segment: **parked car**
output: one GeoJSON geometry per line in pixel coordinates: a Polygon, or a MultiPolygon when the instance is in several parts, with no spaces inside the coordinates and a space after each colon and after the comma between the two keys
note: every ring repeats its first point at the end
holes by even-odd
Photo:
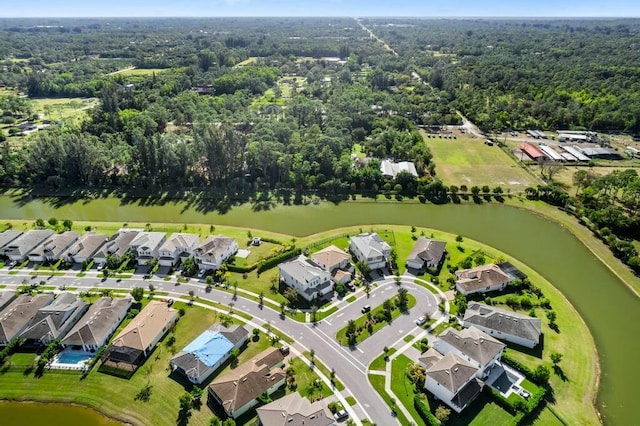
{"type": "Polygon", "coordinates": [[[17,264],[18,262],[14,260],[9,263],[8,268],[10,269],[14,268],[17,264]]]}
{"type": "Polygon", "coordinates": [[[425,316],[421,316],[415,320],[416,325],[421,326],[426,322],[426,318],[425,316]]]}
{"type": "Polygon", "coordinates": [[[173,298],[169,298],[167,301],[167,304],[169,307],[173,305],[174,301],[174,299],[173,298]]]}
{"type": "Polygon", "coordinates": [[[98,264],[97,269],[97,271],[101,271],[104,267],[104,264],[98,264]]]}
{"type": "Polygon", "coordinates": [[[286,356],[287,355],[290,353],[290,350],[288,346],[283,346],[279,349],[282,354],[282,355],[286,356]]]}
{"type": "Polygon", "coordinates": [[[369,305],[365,305],[361,310],[361,311],[363,314],[369,312],[371,310],[371,306],[369,305]]]}
{"type": "Polygon", "coordinates": [[[336,421],[340,421],[345,419],[350,415],[346,412],[347,411],[343,409],[338,411],[334,414],[334,417],[336,421]]]}
{"type": "Polygon", "coordinates": [[[203,278],[205,275],[207,271],[206,269],[202,269],[198,272],[197,277],[199,278],[203,278]]]}

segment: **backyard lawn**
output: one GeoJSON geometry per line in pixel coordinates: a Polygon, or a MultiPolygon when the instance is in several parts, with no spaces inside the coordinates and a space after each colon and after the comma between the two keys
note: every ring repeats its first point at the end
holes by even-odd
{"type": "Polygon", "coordinates": [[[529,186],[535,186],[539,183],[533,176],[517,164],[515,160],[497,146],[486,146],[481,139],[466,136],[455,139],[444,139],[424,138],[425,142],[431,151],[436,165],[436,173],[445,184],[458,186],[465,185],[470,189],[474,185],[481,187],[486,184],[492,188],[497,186],[517,192],[522,191],[529,186]]]}

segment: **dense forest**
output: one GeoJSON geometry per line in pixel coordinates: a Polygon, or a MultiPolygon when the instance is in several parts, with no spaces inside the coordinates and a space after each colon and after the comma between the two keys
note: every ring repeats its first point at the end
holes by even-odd
{"type": "Polygon", "coordinates": [[[435,174],[431,156],[417,128],[459,123],[458,110],[487,132],[531,127],[587,129],[640,132],[640,34],[637,20],[583,21],[395,20],[365,19],[361,22],[387,41],[398,54],[388,51],[352,18],[258,19],[83,19],[0,20],[0,139],[4,140],[0,162],[0,181],[4,186],[43,187],[53,190],[88,187],[143,188],[150,191],[171,188],[213,188],[237,195],[263,190],[284,189],[333,195],[383,190],[405,195],[419,194],[439,198],[446,191],[435,174]],[[47,120],[35,112],[31,99],[64,98],[98,98],[83,120],[59,120],[45,130],[24,136],[18,124],[47,120]],[[401,172],[395,179],[385,179],[380,172],[381,159],[415,162],[418,178],[401,172]],[[137,73],[123,72],[134,66],[137,73]]]}

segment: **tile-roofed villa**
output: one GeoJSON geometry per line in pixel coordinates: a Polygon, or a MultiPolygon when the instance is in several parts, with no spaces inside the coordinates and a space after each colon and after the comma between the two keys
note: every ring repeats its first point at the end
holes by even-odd
{"type": "Polygon", "coordinates": [[[5,255],[5,247],[21,235],[22,235],[22,231],[14,230],[6,230],[0,234],[0,255],[5,255]]]}
{"type": "Polygon", "coordinates": [[[311,255],[311,260],[318,265],[331,274],[332,278],[335,283],[344,283],[350,281],[352,276],[353,268],[350,262],[351,256],[334,245],[331,245],[311,255]]]}
{"type": "Polygon", "coordinates": [[[499,339],[509,341],[527,347],[532,348],[539,343],[541,335],[541,320],[537,318],[532,317],[471,301],[468,306],[464,316],[464,326],[469,327],[473,326],[490,335],[499,339]]]}
{"type": "Polygon", "coordinates": [[[195,258],[200,268],[208,270],[215,270],[219,269],[223,262],[237,252],[238,248],[237,242],[232,238],[221,235],[208,236],[195,250],[194,253],[195,258]]]}
{"type": "Polygon", "coordinates": [[[493,291],[503,290],[509,282],[513,281],[513,278],[502,271],[499,266],[492,264],[488,264],[469,269],[459,270],[455,272],[456,278],[456,289],[461,293],[466,295],[476,293],[481,293],[493,291]]]}
{"type": "Polygon", "coordinates": [[[177,233],[173,233],[162,245],[159,250],[159,264],[162,266],[173,266],[182,260],[192,256],[194,251],[199,246],[199,236],[195,234],[177,233]]]}
{"type": "Polygon", "coordinates": [[[109,240],[108,236],[104,234],[98,234],[90,232],[83,235],[80,239],[70,246],[68,250],[64,253],[64,257],[69,261],[77,263],[82,263],[90,260],[99,249],[104,244],[109,240]]]}
{"type": "Polygon", "coordinates": [[[349,238],[349,249],[354,256],[360,261],[366,264],[371,270],[385,268],[388,262],[391,251],[390,245],[381,238],[378,234],[374,233],[369,234],[365,233],[349,238]]]}
{"type": "Polygon", "coordinates": [[[333,291],[331,278],[331,274],[303,255],[296,258],[278,265],[280,277],[283,282],[297,291],[304,299],[309,301],[331,295],[333,291]]]}
{"type": "Polygon", "coordinates": [[[4,250],[7,257],[13,261],[20,261],[27,257],[27,255],[39,245],[53,235],[54,231],[48,229],[44,230],[30,230],[21,235],[11,242],[6,245],[4,250]]]}
{"type": "Polygon", "coordinates": [[[35,296],[25,295],[19,296],[4,309],[0,314],[0,346],[5,346],[14,338],[19,336],[27,327],[32,318],[35,316],[39,309],[53,302],[54,298],[53,294],[40,294],[35,296]]]}
{"type": "Polygon", "coordinates": [[[104,357],[104,363],[114,368],[131,371],[135,371],[138,367],[151,352],[161,339],[177,321],[177,310],[168,307],[165,302],[151,301],[113,340],[104,357]]]}
{"type": "Polygon", "coordinates": [[[132,297],[121,298],[101,297],[92,304],[87,311],[73,328],[68,333],[61,342],[64,347],[79,347],[86,351],[91,351],[96,350],[103,346],[124,319],[133,301],[132,297]]]}
{"type": "Polygon", "coordinates": [[[256,410],[262,426],[327,426],[334,425],[335,421],[332,414],[328,408],[326,402],[322,401],[311,402],[307,398],[302,397],[297,391],[287,395],[261,407],[256,410]]]}
{"type": "Polygon", "coordinates": [[[28,255],[30,261],[38,262],[51,261],[49,262],[57,261],[72,244],[77,241],[80,234],[78,232],[70,231],[66,231],[60,234],[56,234],[42,243],[31,252],[28,255]]]}
{"type": "Polygon", "coordinates": [[[225,412],[232,418],[236,418],[246,412],[257,403],[257,397],[265,393],[269,395],[283,385],[285,380],[285,373],[282,369],[284,362],[284,357],[278,349],[273,347],[264,351],[218,379],[209,385],[208,390],[209,396],[222,406],[225,412]]]}
{"type": "Polygon", "coordinates": [[[177,371],[186,376],[189,381],[196,384],[201,384],[217,369],[228,359],[233,349],[240,348],[247,340],[249,335],[246,329],[241,326],[236,325],[229,328],[219,325],[214,325],[203,332],[171,359],[170,364],[173,370],[177,371]]]}
{"type": "Polygon", "coordinates": [[[149,232],[145,231],[138,234],[130,243],[129,248],[137,252],[137,261],[138,265],[145,265],[150,260],[159,258],[158,252],[160,247],[166,240],[166,233],[160,232],[149,232]]]}
{"type": "Polygon", "coordinates": [[[444,260],[446,252],[446,242],[429,239],[420,235],[417,239],[407,259],[407,266],[412,269],[421,270],[424,268],[438,269],[444,260]]]}
{"type": "Polygon", "coordinates": [[[88,305],[77,295],[67,292],[63,292],[57,296],[53,302],[39,309],[29,323],[28,327],[20,334],[20,338],[25,340],[25,346],[45,346],[49,344],[54,340],[62,338],[73,326],[77,322],[87,309],[88,305]]]}

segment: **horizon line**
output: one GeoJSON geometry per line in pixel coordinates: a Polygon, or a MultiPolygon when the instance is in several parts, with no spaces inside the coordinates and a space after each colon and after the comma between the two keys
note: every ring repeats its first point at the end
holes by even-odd
{"type": "Polygon", "coordinates": [[[470,15],[466,16],[456,15],[424,15],[420,16],[410,15],[364,15],[360,16],[340,15],[264,15],[260,16],[240,15],[226,15],[222,16],[210,15],[205,16],[155,15],[150,15],[128,16],[124,15],[102,16],[94,16],[84,15],[82,16],[18,16],[0,17],[0,21],[4,20],[19,19],[125,19],[205,19],[239,18],[258,19],[289,18],[349,18],[353,19],[368,18],[411,19],[550,19],[554,20],[559,19],[623,19],[628,20],[639,19],[640,15],[636,16],[608,16],[582,15],[560,16],[526,16],[512,15],[496,16],[482,15],[474,16],[470,15]]]}

